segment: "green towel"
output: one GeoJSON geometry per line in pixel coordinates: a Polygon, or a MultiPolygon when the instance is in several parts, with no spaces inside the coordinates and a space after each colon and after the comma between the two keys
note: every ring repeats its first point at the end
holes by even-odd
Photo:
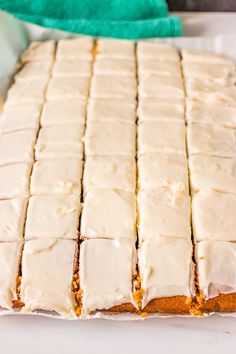
{"type": "Polygon", "coordinates": [[[0,0],[0,8],[21,20],[50,28],[63,30],[68,32],[98,36],[118,38],[135,39],[157,37],[166,37],[179,36],[182,30],[181,21],[177,16],[168,16],[168,8],[165,0],[63,0],[65,1],[57,0],[0,0]]]}

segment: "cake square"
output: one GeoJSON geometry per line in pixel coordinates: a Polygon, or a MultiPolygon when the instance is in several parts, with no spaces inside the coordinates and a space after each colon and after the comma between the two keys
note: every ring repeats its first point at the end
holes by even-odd
{"type": "Polygon", "coordinates": [[[37,160],[46,159],[59,159],[69,157],[81,159],[83,156],[83,148],[82,139],[84,132],[84,125],[80,124],[76,125],[74,124],[72,125],[60,125],[45,127],[41,128],[38,138],[35,150],[35,155],[37,160]]]}
{"type": "Polygon", "coordinates": [[[145,60],[149,59],[156,60],[160,60],[168,62],[169,61],[179,61],[180,59],[177,49],[170,45],[166,44],[157,43],[146,41],[139,41],[137,44],[137,52],[138,60],[145,60]]]}
{"type": "Polygon", "coordinates": [[[29,200],[25,230],[25,238],[26,240],[38,238],[38,239],[49,238],[78,239],[78,230],[79,218],[81,207],[80,201],[76,195],[54,195],[52,196],[32,196],[29,200]]]}
{"type": "Polygon", "coordinates": [[[91,190],[86,193],[82,212],[80,233],[82,238],[98,238],[121,239],[125,238],[135,241],[135,229],[136,211],[135,194],[120,190],[100,189],[96,190],[91,190]]]}
{"type": "Polygon", "coordinates": [[[56,101],[46,102],[43,108],[41,119],[41,124],[43,127],[59,125],[81,124],[83,125],[85,124],[86,108],[86,102],[83,100],[62,100],[56,101]]]}
{"type": "Polygon", "coordinates": [[[158,122],[146,122],[139,125],[138,130],[138,151],[139,155],[145,154],[158,153],[176,153],[186,155],[185,136],[185,127],[184,123],[176,122],[170,122],[160,121],[158,122]]]}
{"type": "Polygon", "coordinates": [[[150,154],[140,156],[138,160],[139,189],[143,189],[158,188],[164,186],[176,186],[180,185],[188,192],[188,176],[187,161],[185,155],[175,154],[165,154],[157,153],[153,155],[148,155],[150,154]]]}
{"type": "Polygon", "coordinates": [[[7,199],[21,197],[27,197],[29,194],[29,183],[32,166],[26,163],[20,163],[22,164],[17,164],[2,166],[0,168],[0,199],[7,199]]]}
{"type": "Polygon", "coordinates": [[[166,238],[159,238],[152,240],[146,240],[140,244],[138,252],[139,267],[141,279],[141,286],[144,291],[144,296],[142,300],[142,306],[143,308],[153,299],[164,297],[181,296],[192,297],[194,294],[194,268],[192,260],[192,244],[190,240],[178,239],[171,237],[166,238]]]}
{"type": "Polygon", "coordinates": [[[31,187],[30,185],[31,194],[36,195],[64,194],[72,194],[76,195],[80,197],[81,192],[81,188],[82,170],[83,164],[81,160],[77,159],[73,159],[67,158],[68,159],[50,160],[41,160],[34,163],[31,179],[31,187]]]}
{"type": "Polygon", "coordinates": [[[206,300],[217,296],[221,294],[227,294],[236,292],[236,243],[220,241],[201,241],[196,244],[197,265],[198,273],[198,283],[201,290],[202,290],[206,300]]]}
{"type": "Polygon", "coordinates": [[[146,240],[155,239],[163,237],[171,237],[187,239],[191,240],[190,215],[190,203],[189,196],[185,189],[180,185],[172,185],[174,186],[162,187],[156,189],[152,189],[139,191],[138,196],[139,220],[139,238],[140,242],[146,240]]]}
{"type": "Polygon", "coordinates": [[[192,196],[192,212],[193,230],[194,236],[197,241],[207,240],[228,241],[236,241],[236,195],[232,194],[228,194],[211,190],[202,190],[192,196]]]}
{"type": "Polygon", "coordinates": [[[87,99],[89,87],[89,79],[85,77],[76,77],[72,76],[70,77],[54,77],[50,80],[47,91],[46,96],[47,101],[53,101],[69,99],[87,99]]]}
{"type": "Polygon", "coordinates": [[[201,189],[212,189],[223,192],[228,193],[232,193],[236,194],[236,159],[199,155],[194,155],[189,157],[189,164],[191,175],[191,187],[193,191],[197,191],[201,189]]]}
{"type": "Polygon", "coordinates": [[[36,79],[38,80],[18,81],[12,85],[8,92],[7,99],[6,104],[5,102],[5,107],[16,106],[26,104],[42,104],[44,100],[44,96],[46,89],[48,79],[36,79]]]}
{"type": "Polygon", "coordinates": [[[20,71],[16,74],[15,79],[17,81],[36,80],[46,78],[44,79],[49,79],[50,74],[52,66],[52,61],[32,61],[25,64],[20,71]]]}
{"type": "Polygon", "coordinates": [[[236,154],[236,130],[228,128],[221,126],[206,124],[190,124],[187,129],[188,135],[188,146],[190,155],[197,154],[209,155],[213,156],[226,157],[230,157],[235,158],[236,154]]]}
{"type": "Polygon", "coordinates": [[[94,75],[91,82],[90,98],[126,98],[135,99],[137,92],[137,86],[136,79],[134,76],[118,75],[120,76],[110,75],[104,75],[102,76],[94,75]]]}
{"type": "Polygon", "coordinates": [[[30,130],[24,130],[26,131],[11,132],[13,133],[5,134],[0,136],[0,166],[9,164],[25,162],[27,163],[31,163],[33,159],[33,153],[36,136],[36,131],[30,130]]]}
{"type": "Polygon", "coordinates": [[[136,120],[136,102],[132,99],[122,99],[122,105],[119,98],[115,98],[111,99],[90,99],[87,110],[87,123],[94,122],[121,122],[130,123],[134,124],[136,120]]]}
{"type": "Polygon", "coordinates": [[[176,102],[162,101],[161,99],[151,98],[146,97],[139,100],[138,108],[137,113],[139,118],[139,122],[160,121],[177,121],[184,122],[185,117],[184,116],[184,104],[182,101],[176,102]]]}
{"type": "Polygon", "coordinates": [[[8,133],[16,131],[25,130],[31,129],[36,131],[39,127],[40,114],[41,110],[41,106],[37,104],[31,104],[27,105],[13,106],[5,110],[4,111],[1,117],[1,121],[0,130],[2,134],[8,133]]]}
{"type": "Polygon", "coordinates": [[[12,309],[12,301],[17,300],[16,287],[17,278],[19,270],[22,244],[17,242],[0,242],[0,258],[1,262],[0,273],[0,307],[3,308],[12,309]]]}
{"type": "Polygon", "coordinates": [[[126,191],[135,193],[136,185],[136,168],[135,159],[130,157],[122,156],[87,156],[84,168],[83,185],[83,190],[86,194],[89,190],[96,189],[118,189],[126,191]]]}
{"type": "Polygon", "coordinates": [[[96,52],[96,58],[105,58],[126,59],[134,59],[135,53],[134,51],[135,47],[134,42],[126,40],[110,39],[107,38],[97,39],[97,44],[95,48],[96,52]]]}
{"type": "Polygon", "coordinates": [[[189,100],[187,103],[186,118],[188,122],[192,123],[196,123],[217,124],[222,125],[228,127],[236,128],[236,107],[219,104],[207,104],[200,102],[189,100]]]}
{"type": "Polygon", "coordinates": [[[149,75],[145,75],[140,77],[138,89],[139,97],[143,98],[146,97],[167,98],[170,100],[178,98],[179,99],[184,99],[183,83],[181,78],[173,76],[169,76],[155,75],[151,74],[149,75]]]}
{"type": "Polygon", "coordinates": [[[41,41],[43,42],[37,41],[31,42],[29,46],[26,51],[22,54],[21,59],[22,62],[24,63],[32,61],[52,61],[54,56],[55,46],[55,42],[52,40],[48,40],[46,41],[41,41]]]}
{"type": "Polygon", "coordinates": [[[84,38],[63,39],[59,40],[57,46],[56,59],[59,60],[73,60],[77,59],[81,60],[92,61],[92,59],[93,39],[89,37],[82,37],[84,38]]]}
{"type": "Polygon", "coordinates": [[[82,242],[80,249],[80,260],[79,258],[80,268],[79,272],[80,280],[80,285],[83,292],[82,302],[84,315],[96,310],[104,310],[112,308],[114,306],[132,302],[132,293],[133,289],[132,282],[132,278],[135,273],[136,259],[136,251],[133,242],[128,240],[117,240],[96,239],[92,240],[86,240],[82,242]]]}
{"type": "Polygon", "coordinates": [[[162,61],[154,59],[147,59],[145,60],[139,60],[138,65],[138,72],[140,77],[147,74],[153,74],[169,76],[175,76],[181,78],[181,67],[179,62],[171,61],[162,61]]]}
{"type": "Polygon", "coordinates": [[[225,65],[232,64],[233,62],[225,57],[219,54],[207,51],[193,50],[184,49],[181,53],[183,60],[184,64],[188,62],[189,63],[201,63],[218,64],[225,65]]]}
{"type": "Polygon", "coordinates": [[[96,75],[113,75],[115,76],[120,75],[135,76],[136,72],[135,60],[126,59],[121,60],[106,58],[99,58],[99,57],[95,60],[93,72],[96,75]]]}
{"type": "Polygon", "coordinates": [[[85,77],[89,78],[91,75],[91,71],[92,67],[90,61],[78,60],[56,60],[54,64],[52,73],[52,77],[85,77]]]}
{"type": "Polygon", "coordinates": [[[27,202],[27,198],[16,198],[18,199],[0,200],[0,240],[5,242],[10,241],[19,241],[23,239],[23,232],[26,215],[27,202]]]}
{"type": "Polygon", "coordinates": [[[76,317],[74,312],[75,302],[72,290],[72,284],[75,261],[76,261],[76,242],[71,240],[43,239],[45,240],[32,240],[25,243],[22,260],[22,276],[20,296],[25,305],[23,308],[23,312],[31,312],[35,310],[39,310],[54,311],[67,318],[71,318],[76,317]]]}
{"type": "Polygon", "coordinates": [[[86,130],[84,144],[85,142],[85,149],[86,155],[115,155],[128,156],[135,157],[135,143],[136,131],[135,126],[130,124],[126,124],[121,122],[112,123],[108,122],[95,122],[88,125],[86,130]]]}

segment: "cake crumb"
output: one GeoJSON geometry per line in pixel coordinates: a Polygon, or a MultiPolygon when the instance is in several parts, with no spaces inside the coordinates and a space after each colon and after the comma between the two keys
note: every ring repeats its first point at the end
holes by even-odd
{"type": "Polygon", "coordinates": [[[146,318],[148,315],[148,313],[146,312],[141,312],[140,315],[142,318],[146,318]]]}
{"type": "Polygon", "coordinates": [[[192,302],[192,298],[190,297],[186,297],[185,302],[186,305],[190,305],[192,302]]]}

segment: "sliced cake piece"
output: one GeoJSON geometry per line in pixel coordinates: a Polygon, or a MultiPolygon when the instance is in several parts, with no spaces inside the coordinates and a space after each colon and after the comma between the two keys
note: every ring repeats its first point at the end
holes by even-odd
{"type": "Polygon", "coordinates": [[[156,60],[160,60],[168,62],[169,61],[179,61],[180,59],[177,49],[170,45],[166,44],[148,41],[139,41],[137,45],[137,52],[138,60],[144,60],[149,59],[156,60]]]}
{"type": "Polygon", "coordinates": [[[110,59],[101,58],[97,57],[94,64],[93,73],[96,75],[114,75],[115,77],[118,75],[134,76],[136,73],[135,61],[133,60],[124,60],[110,59]]]}
{"type": "Polygon", "coordinates": [[[138,93],[139,91],[139,97],[143,98],[148,97],[152,97],[161,98],[165,99],[167,96],[170,101],[173,99],[183,99],[184,97],[183,83],[181,78],[173,76],[167,76],[155,75],[151,74],[149,75],[145,75],[140,77],[139,82],[138,93]]]}
{"type": "Polygon", "coordinates": [[[95,50],[96,58],[102,58],[129,59],[134,59],[134,54],[135,56],[134,49],[135,47],[134,42],[126,40],[109,39],[101,38],[103,39],[98,39],[95,50]]]}
{"type": "Polygon", "coordinates": [[[27,197],[29,194],[29,183],[32,166],[31,164],[23,163],[15,164],[3,166],[0,167],[0,199],[7,199],[21,197],[27,197]]]}
{"type": "Polygon", "coordinates": [[[93,39],[89,37],[82,37],[84,38],[63,39],[59,40],[57,46],[56,59],[59,60],[74,60],[76,59],[88,61],[92,61],[92,59],[93,39]]]}
{"type": "Polygon", "coordinates": [[[89,79],[85,77],[74,77],[73,75],[70,77],[54,77],[50,80],[47,91],[46,96],[47,101],[54,101],[68,99],[87,99],[89,87],[89,79]]]}
{"type": "Polygon", "coordinates": [[[181,77],[181,67],[179,62],[171,61],[164,61],[153,59],[146,59],[142,60],[139,60],[138,65],[138,72],[140,77],[144,75],[151,74],[161,75],[168,76],[172,76],[181,77]]]}
{"type": "Polygon", "coordinates": [[[137,111],[140,123],[145,122],[154,121],[152,122],[159,121],[177,121],[184,122],[184,105],[182,101],[176,102],[171,102],[160,99],[146,97],[139,100],[138,109],[137,111]]]}
{"type": "Polygon", "coordinates": [[[23,63],[33,61],[52,61],[54,56],[55,47],[55,43],[52,39],[47,41],[35,41],[31,42],[29,46],[25,52],[24,51],[21,57],[21,60],[23,63]]]}
{"type": "Polygon", "coordinates": [[[90,61],[78,60],[56,60],[54,64],[52,73],[52,77],[85,77],[89,78],[91,75],[92,66],[90,61]]]}
{"type": "Polygon", "coordinates": [[[52,66],[52,61],[33,61],[26,63],[23,67],[17,74],[15,77],[16,82],[17,81],[22,81],[37,80],[45,78],[49,78],[52,66]]]}
{"type": "Polygon", "coordinates": [[[194,63],[205,63],[214,64],[228,65],[232,65],[233,62],[229,59],[224,56],[217,53],[209,52],[210,51],[191,50],[185,49],[181,52],[184,63],[185,62],[194,63]]]}
{"type": "Polygon", "coordinates": [[[137,94],[137,88],[136,79],[134,76],[118,75],[120,76],[110,75],[104,75],[102,76],[98,75],[94,75],[91,82],[91,89],[90,94],[91,98],[124,98],[135,99],[137,94]]]}

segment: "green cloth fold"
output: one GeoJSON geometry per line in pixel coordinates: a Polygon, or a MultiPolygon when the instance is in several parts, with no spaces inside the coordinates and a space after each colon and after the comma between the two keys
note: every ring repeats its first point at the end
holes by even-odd
{"type": "Polygon", "coordinates": [[[65,0],[62,2],[58,0],[0,0],[0,8],[21,20],[50,28],[63,30],[68,32],[91,35],[117,38],[136,39],[156,37],[168,37],[179,36],[182,31],[182,27],[180,19],[176,16],[168,16],[168,8],[165,0],[65,0]]]}

